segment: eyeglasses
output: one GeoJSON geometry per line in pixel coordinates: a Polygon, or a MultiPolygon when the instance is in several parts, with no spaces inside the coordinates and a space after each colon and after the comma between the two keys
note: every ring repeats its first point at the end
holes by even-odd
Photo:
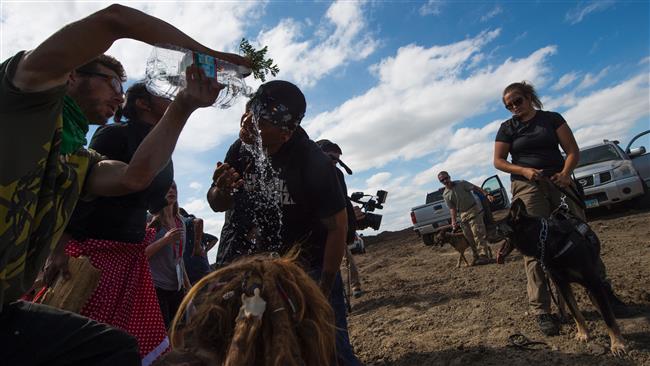
{"type": "Polygon", "coordinates": [[[439,180],[440,183],[444,183],[449,180],[450,180],[450,177],[444,177],[440,179],[439,180]]]}
{"type": "Polygon", "coordinates": [[[124,97],[123,87],[121,81],[115,76],[99,72],[91,71],[83,71],[77,70],[77,73],[87,75],[100,77],[106,80],[110,85],[115,93],[124,97]]]}
{"type": "Polygon", "coordinates": [[[520,96],[519,96],[509,104],[505,104],[505,108],[508,110],[512,111],[515,107],[519,107],[524,101],[524,98],[520,96]]]}

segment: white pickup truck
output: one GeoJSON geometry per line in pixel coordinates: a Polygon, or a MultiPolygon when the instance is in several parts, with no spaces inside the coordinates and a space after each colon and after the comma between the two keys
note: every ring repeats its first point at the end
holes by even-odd
{"type": "Polygon", "coordinates": [[[579,162],[574,172],[578,183],[583,187],[585,194],[585,204],[587,209],[603,206],[609,207],[617,203],[629,200],[644,195],[650,185],[650,154],[646,150],[645,146],[640,146],[641,137],[650,134],[650,129],[635,136],[624,150],[620,147],[618,141],[605,140],[601,143],[581,148],[579,162]]]}
{"type": "MultiPolygon", "coordinates": [[[[451,216],[449,210],[442,197],[444,187],[427,194],[425,204],[417,206],[412,208],[410,213],[414,232],[420,236],[424,244],[429,246],[434,244],[434,234],[438,231],[443,229],[451,224],[451,216]]],[[[494,175],[486,179],[481,186],[481,188],[495,197],[494,201],[490,205],[490,209],[494,212],[501,209],[508,208],[510,204],[507,192],[503,186],[498,176],[494,175]]]]}

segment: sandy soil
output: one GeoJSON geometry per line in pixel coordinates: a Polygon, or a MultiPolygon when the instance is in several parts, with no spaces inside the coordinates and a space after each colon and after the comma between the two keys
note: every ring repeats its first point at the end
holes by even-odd
{"type": "Polygon", "coordinates": [[[597,212],[590,222],[602,241],[602,256],[615,289],[621,298],[630,305],[631,317],[617,320],[631,350],[626,358],[620,359],[610,355],[605,325],[581,287],[573,287],[579,306],[587,318],[593,339],[586,344],[574,341],[575,327],[572,321],[563,325],[560,336],[545,337],[539,330],[532,316],[527,314],[526,283],[522,258],[516,251],[509,257],[504,265],[493,264],[456,269],[457,252],[448,245],[442,248],[425,246],[409,228],[398,232],[385,232],[375,237],[367,237],[367,253],[356,257],[360,268],[365,294],[352,302],[353,310],[349,318],[351,338],[357,354],[366,365],[642,365],[650,365],[650,220],[650,207],[645,199],[644,204],[597,212]],[[508,336],[520,332],[530,339],[547,343],[532,350],[523,350],[508,346],[508,336]]]}

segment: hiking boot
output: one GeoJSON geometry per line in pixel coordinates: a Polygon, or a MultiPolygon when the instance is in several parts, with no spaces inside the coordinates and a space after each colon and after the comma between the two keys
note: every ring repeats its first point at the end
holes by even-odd
{"type": "Polygon", "coordinates": [[[489,258],[486,256],[482,255],[480,256],[474,260],[473,265],[482,265],[489,264],[490,262],[489,258]]]}
{"type": "Polygon", "coordinates": [[[537,317],[537,322],[540,329],[543,334],[547,336],[555,336],[559,335],[559,324],[557,319],[554,315],[550,314],[538,314],[537,317]]]}
{"type": "Polygon", "coordinates": [[[353,296],[356,298],[358,298],[363,295],[363,291],[359,288],[355,288],[354,290],[353,288],[353,296]]]}

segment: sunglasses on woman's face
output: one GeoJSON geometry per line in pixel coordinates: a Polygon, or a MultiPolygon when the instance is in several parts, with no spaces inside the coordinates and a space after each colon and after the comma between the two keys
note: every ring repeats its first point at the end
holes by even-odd
{"type": "Polygon", "coordinates": [[[519,107],[524,101],[524,98],[520,96],[518,97],[511,102],[513,103],[505,104],[505,108],[510,111],[512,111],[515,107],[519,107]]]}

